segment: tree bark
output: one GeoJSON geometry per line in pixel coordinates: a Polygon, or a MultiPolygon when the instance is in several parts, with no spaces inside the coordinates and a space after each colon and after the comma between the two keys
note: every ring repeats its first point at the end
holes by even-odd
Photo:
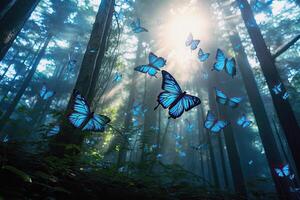
{"type": "MultiPolygon", "coordinates": [[[[274,60],[270,52],[267,47],[263,37],[258,26],[256,22],[250,6],[247,0],[237,0],[238,5],[242,5],[244,6],[239,6],[241,11],[242,16],[255,50],[257,57],[259,61],[268,86],[271,93],[272,98],[274,106],[278,116],[279,120],[284,132],[291,151],[291,153],[294,159],[296,168],[297,174],[300,174],[300,130],[296,120],[295,116],[291,107],[288,101],[282,99],[281,95],[276,95],[272,92],[272,88],[276,85],[282,82],[275,65],[274,60]]],[[[284,93],[287,91],[283,85],[282,88],[282,92],[284,93]]]]}
{"type": "Polygon", "coordinates": [[[41,0],[17,0],[14,4],[5,14],[0,21],[0,61],[2,60],[15,39],[19,33],[39,2],[41,0]]]}
{"type": "Polygon", "coordinates": [[[6,111],[3,115],[0,121],[0,132],[1,132],[8,121],[11,115],[14,111],[21,98],[26,90],[34,75],[39,64],[45,53],[47,47],[52,38],[52,35],[49,34],[46,39],[40,52],[39,53],[32,66],[29,73],[25,79],[21,87],[17,93],[13,100],[6,111]]]}

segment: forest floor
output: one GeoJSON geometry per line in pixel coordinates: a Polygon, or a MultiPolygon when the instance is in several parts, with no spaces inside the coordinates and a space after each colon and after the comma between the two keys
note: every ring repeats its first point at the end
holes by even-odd
{"type": "Polygon", "coordinates": [[[150,172],[137,174],[132,175],[117,168],[112,166],[92,166],[74,163],[74,158],[60,158],[50,155],[31,155],[18,152],[17,154],[7,153],[7,146],[5,149],[1,148],[1,156],[2,166],[0,170],[0,199],[45,199],[49,200],[60,199],[116,199],[133,200],[137,199],[142,200],[182,200],[197,199],[201,200],[228,199],[245,199],[223,192],[217,192],[207,188],[191,184],[188,180],[193,179],[188,176],[182,179],[185,174],[180,168],[167,168],[170,170],[169,175],[164,174],[156,176],[150,172]],[[166,184],[157,177],[172,176],[172,181],[166,184]],[[173,179],[175,176],[182,181],[177,181],[173,179]]]}

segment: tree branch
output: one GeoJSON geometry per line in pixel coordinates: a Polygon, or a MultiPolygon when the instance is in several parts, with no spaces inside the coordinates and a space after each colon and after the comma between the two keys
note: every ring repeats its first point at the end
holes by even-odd
{"type": "Polygon", "coordinates": [[[286,43],[282,45],[278,48],[277,49],[273,55],[272,54],[273,59],[275,59],[286,51],[297,42],[300,38],[300,34],[299,34],[292,39],[286,43]]]}

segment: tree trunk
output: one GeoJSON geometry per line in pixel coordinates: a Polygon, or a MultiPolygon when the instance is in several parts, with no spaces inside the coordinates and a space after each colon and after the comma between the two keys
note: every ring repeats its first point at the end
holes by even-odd
{"type": "MultiPolygon", "coordinates": [[[[296,120],[295,116],[291,107],[288,101],[282,99],[281,95],[276,95],[272,92],[272,88],[277,84],[282,83],[281,79],[276,68],[274,61],[270,52],[267,47],[259,28],[256,23],[255,19],[250,6],[247,0],[237,0],[238,5],[242,5],[244,6],[239,6],[241,11],[242,17],[245,23],[247,29],[255,50],[257,57],[259,61],[268,86],[271,93],[272,98],[274,106],[278,116],[279,120],[284,132],[291,151],[291,153],[294,159],[296,168],[297,174],[300,174],[300,130],[296,120]]],[[[283,93],[287,91],[284,86],[282,86],[283,93]]]]}
{"type": "MultiPolygon", "coordinates": [[[[106,49],[101,49],[102,45],[102,41],[107,41],[104,38],[107,26],[107,21],[109,17],[113,11],[114,4],[114,0],[102,0],[100,4],[99,8],[93,28],[91,34],[89,42],[82,62],[78,77],[76,82],[75,87],[83,96],[87,98],[88,96],[91,85],[97,65],[101,64],[99,55],[106,49]],[[91,51],[92,50],[96,50],[96,53],[91,51]]],[[[82,134],[79,134],[80,130],[75,129],[69,122],[67,118],[68,113],[70,113],[72,109],[72,96],[69,100],[65,115],[62,121],[61,129],[61,133],[56,136],[55,142],[66,144],[72,144],[81,145],[84,138],[82,134]]],[[[55,154],[59,155],[63,155],[65,151],[65,147],[62,145],[57,146],[53,143],[51,147],[51,151],[55,154]]],[[[90,103],[92,101],[87,101],[90,103]]]]}
{"type": "Polygon", "coordinates": [[[28,19],[40,0],[17,0],[15,3],[6,13],[0,20],[0,61],[2,60],[15,39],[27,20],[28,19]]]}
{"type": "Polygon", "coordinates": [[[13,100],[6,111],[3,115],[0,121],[0,132],[2,131],[5,125],[8,121],[11,115],[14,111],[21,98],[26,90],[34,75],[39,64],[45,53],[47,47],[49,43],[52,38],[52,35],[49,34],[46,39],[40,52],[39,53],[32,66],[29,73],[25,79],[21,87],[17,93],[13,100]]]}

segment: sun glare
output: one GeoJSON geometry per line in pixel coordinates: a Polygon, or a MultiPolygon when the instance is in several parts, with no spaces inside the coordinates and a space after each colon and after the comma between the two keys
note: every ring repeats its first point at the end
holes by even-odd
{"type": "Polygon", "coordinates": [[[202,13],[198,5],[197,9],[191,10],[187,8],[191,5],[186,5],[183,7],[178,5],[178,9],[170,9],[168,13],[163,16],[164,22],[161,26],[157,36],[159,53],[161,52],[163,56],[167,56],[168,69],[171,69],[173,73],[180,74],[180,77],[178,77],[181,81],[185,81],[189,80],[189,75],[199,69],[201,65],[198,61],[197,58],[198,49],[194,51],[191,51],[190,47],[186,47],[185,43],[189,34],[191,33],[195,39],[201,40],[199,46],[205,50],[206,42],[209,36],[207,25],[205,17],[201,15],[202,13]],[[185,73],[178,73],[184,71],[185,73]],[[189,70],[185,70],[188,68],[189,70]],[[188,71],[189,73],[185,72],[188,71]]]}

